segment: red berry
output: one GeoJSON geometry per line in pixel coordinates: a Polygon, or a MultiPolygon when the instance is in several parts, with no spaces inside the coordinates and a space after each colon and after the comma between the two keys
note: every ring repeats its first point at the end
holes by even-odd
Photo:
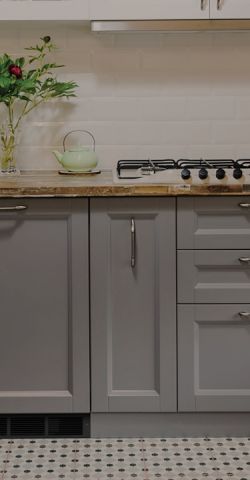
{"type": "Polygon", "coordinates": [[[46,44],[50,42],[51,41],[51,37],[50,36],[46,36],[41,39],[46,43],[46,44]]]}
{"type": "Polygon", "coordinates": [[[8,68],[9,73],[12,75],[16,76],[17,79],[20,79],[22,76],[22,69],[18,66],[14,64],[11,64],[8,68]]]}

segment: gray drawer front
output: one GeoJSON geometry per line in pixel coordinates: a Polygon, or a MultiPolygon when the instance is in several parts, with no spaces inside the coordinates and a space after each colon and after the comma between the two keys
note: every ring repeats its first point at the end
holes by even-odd
{"type": "Polygon", "coordinates": [[[250,248],[250,197],[201,197],[179,198],[177,203],[178,207],[177,224],[177,242],[179,249],[245,249],[250,248]]]}
{"type": "Polygon", "coordinates": [[[250,265],[247,261],[250,256],[250,250],[178,250],[178,303],[250,303],[250,265]]]}
{"type": "Polygon", "coordinates": [[[179,343],[178,354],[178,397],[179,411],[250,411],[250,318],[240,317],[238,312],[250,312],[250,304],[232,305],[178,305],[178,339],[179,343]]]}

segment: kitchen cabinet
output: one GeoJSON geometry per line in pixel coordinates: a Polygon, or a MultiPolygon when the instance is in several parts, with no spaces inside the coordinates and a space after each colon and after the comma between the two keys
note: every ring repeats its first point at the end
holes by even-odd
{"type": "Polygon", "coordinates": [[[250,4],[249,0],[210,0],[210,18],[215,19],[250,19],[250,4]]]}
{"type": "Polygon", "coordinates": [[[2,0],[1,3],[0,16],[0,20],[88,20],[89,16],[89,4],[88,0],[14,0],[2,0]]]}
{"type": "Polygon", "coordinates": [[[89,412],[89,323],[88,300],[88,204],[86,199],[0,199],[0,303],[1,307],[0,330],[0,413],[36,413],[89,412]]]}
{"type": "Polygon", "coordinates": [[[250,301],[249,295],[250,289],[250,250],[178,250],[178,303],[185,303],[246,303],[250,301]]]}
{"type": "Polygon", "coordinates": [[[180,412],[231,412],[250,411],[250,300],[249,296],[250,240],[250,205],[247,197],[192,197],[178,199],[177,206],[178,308],[178,407],[180,412]]]}
{"type": "Polygon", "coordinates": [[[104,199],[100,198],[90,200],[91,289],[92,399],[92,412],[149,412],[176,411],[176,313],[175,284],[176,267],[175,220],[175,198],[144,198],[104,199]]]}
{"type": "Polygon", "coordinates": [[[250,203],[246,197],[231,196],[233,197],[200,197],[178,198],[178,218],[177,223],[178,237],[177,241],[178,249],[250,249],[250,203]]]}
{"type": "Polygon", "coordinates": [[[237,305],[229,304],[215,305],[178,305],[178,345],[179,357],[178,361],[179,371],[178,386],[179,396],[178,403],[180,412],[197,411],[209,412],[213,411],[222,412],[250,411],[250,377],[249,373],[250,361],[250,304],[237,305]]]}
{"type": "Polygon", "coordinates": [[[90,20],[132,20],[155,19],[209,19],[209,0],[127,0],[90,0],[90,20]]]}

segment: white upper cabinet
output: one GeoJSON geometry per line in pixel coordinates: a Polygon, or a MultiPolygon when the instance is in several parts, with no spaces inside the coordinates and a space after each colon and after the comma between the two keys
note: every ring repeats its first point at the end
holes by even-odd
{"type": "Polygon", "coordinates": [[[0,20],[89,20],[89,15],[88,0],[11,0],[2,0],[0,3],[0,20]]]}
{"type": "Polygon", "coordinates": [[[250,19],[250,0],[210,0],[210,18],[217,19],[250,19]]]}
{"type": "Polygon", "coordinates": [[[162,19],[209,19],[209,0],[90,0],[90,20],[131,20],[162,19]]]}

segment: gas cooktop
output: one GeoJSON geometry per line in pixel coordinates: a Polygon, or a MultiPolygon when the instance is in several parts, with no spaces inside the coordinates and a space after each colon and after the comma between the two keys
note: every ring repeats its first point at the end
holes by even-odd
{"type": "Polygon", "coordinates": [[[150,159],[146,160],[119,160],[114,171],[114,181],[121,183],[148,183],[193,185],[196,184],[229,184],[241,183],[246,184],[250,183],[250,159],[240,159],[236,160],[230,159],[181,159],[177,160],[169,159],[153,160],[150,159]]]}

